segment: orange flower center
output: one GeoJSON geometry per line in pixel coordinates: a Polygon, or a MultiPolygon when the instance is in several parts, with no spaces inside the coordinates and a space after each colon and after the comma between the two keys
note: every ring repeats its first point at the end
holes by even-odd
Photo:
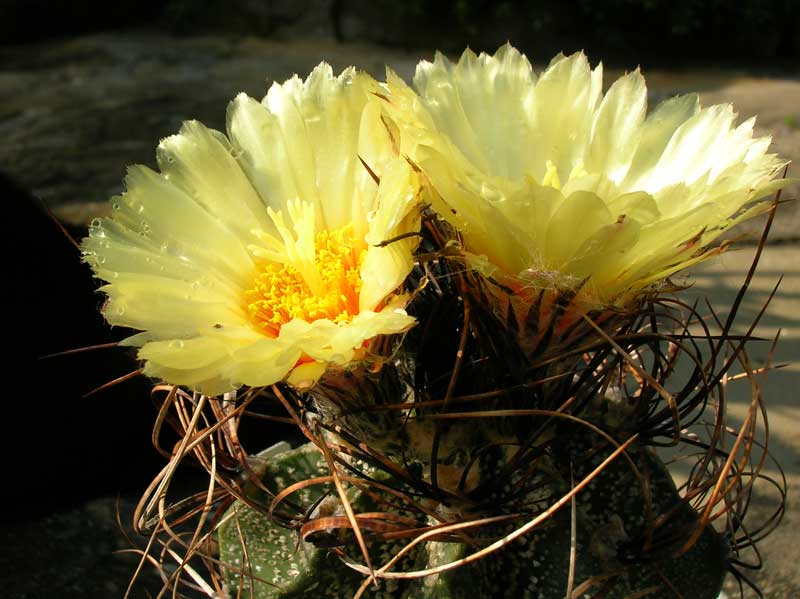
{"type": "Polygon", "coordinates": [[[259,264],[259,271],[254,280],[253,287],[244,293],[245,304],[250,318],[257,327],[271,337],[277,336],[281,326],[294,319],[301,319],[309,322],[321,319],[328,319],[337,323],[350,321],[359,312],[359,295],[362,285],[360,270],[366,251],[363,241],[356,240],[350,226],[331,231],[323,230],[315,235],[315,258],[313,268],[315,272],[304,273],[293,265],[265,261],[259,264]]]}

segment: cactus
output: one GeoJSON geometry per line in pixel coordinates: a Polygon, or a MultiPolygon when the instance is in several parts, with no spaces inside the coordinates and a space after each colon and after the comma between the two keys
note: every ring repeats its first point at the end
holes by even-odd
{"type": "MultiPolygon", "coordinates": [[[[615,573],[607,585],[600,583],[593,589],[604,588],[604,597],[621,599],[636,596],[669,599],[676,596],[668,589],[637,595],[649,589],[659,589],[667,578],[682,596],[697,599],[713,599],[718,595],[727,568],[725,540],[708,526],[691,550],[676,559],[663,550],[644,561],[626,561],[632,545],[645,530],[645,500],[641,486],[628,465],[620,461],[605,469],[576,497],[575,514],[577,540],[574,579],[578,582],[602,575],[615,573]]],[[[260,599],[291,599],[310,596],[335,599],[353,596],[364,579],[325,548],[300,539],[298,532],[281,526],[260,510],[238,501],[229,509],[219,530],[220,557],[227,566],[227,581],[233,594],[260,599]]],[[[568,504],[540,527],[486,558],[458,569],[420,579],[382,581],[368,596],[402,599],[517,598],[527,597],[546,599],[564,596],[570,565],[572,510],[568,504]]],[[[677,515],[671,516],[667,529],[698,523],[694,512],[682,503],[667,469],[651,450],[641,449],[631,452],[636,463],[649,474],[653,516],[662,515],[677,507],[677,515]]],[[[261,481],[268,487],[283,488],[288,484],[327,473],[325,461],[312,443],[273,456],[261,481]]],[[[463,542],[430,541],[417,547],[410,565],[413,570],[429,569],[469,555],[473,550],[463,542]]],[[[404,543],[395,542],[372,545],[370,551],[374,559],[397,552],[404,543]]],[[[564,452],[564,461],[575,459],[589,448],[576,439],[562,443],[573,450],[564,452]]],[[[312,487],[299,494],[301,503],[311,505],[322,496],[322,490],[312,487]]],[[[362,493],[353,493],[353,507],[367,510],[371,501],[362,493]]],[[[500,537],[511,530],[504,525],[491,532],[500,537]]],[[[558,493],[570,490],[567,484],[553,490],[558,493]]],[[[660,536],[669,536],[670,530],[664,530],[660,536]]],[[[586,468],[598,465],[591,461],[586,468]]]]}
{"type": "Polygon", "coordinates": [[[387,599],[509,598],[714,599],[726,572],[744,564],[739,551],[751,547],[779,519],[781,507],[763,528],[750,529],[741,523],[760,468],[758,425],[764,410],[754,367],[743,348],[752,337],[731,335],[741,293],[724,322],[669,297],[672,274],[724,251],[714,240],[738,222],[769,209],[764,197],[789,183],[777,176],[784,163],[766,152],[769,140],[752,138],[752,122],[733,129],[731,107],[700,108],[692,96],[671,99],[645,119],[646,87],[639,71],[621,77],[602,98],[601,68],[592,69],[583,53],[559,57],[537,78],[525,56],[507,44],[492,56],[466,52],[455,66],[442,56],[419,65],[412,89],[390,71],[384,84],[349,68],[338,77],[323,63],[307,78],[274,85],[263,104],[240,94],[230,106],[227,137],[192,121],[159,145],[160,176],[143,168],[130,171],[127,193],[113,202],[114,217],[96,221],[82,247],[110,299],[103,309],[109,322],[143,331],[124,342],[139,347],[144,373],[169,382],[153,439],[165,421],[176,427],[182,440],[137,512],[140,527],[161,527],[171,538],[164,553],[181,565],[164,583],[177,588],[188,577],[207,592],[258,599],[380,597],[387,599]],[[174,465],[190,453],[210,472],[209,491],[163,509],[174,465]],[[250,457],[246,448],[264,446],[250,425],[276,419],[294,423],[310,444],[291,450],[282,445],[250,457]],[[747,377],[753,400],[739,432],[726,427],[724,399],[728,380],[747,377]],[[685,485],[678,489],[655,447],[690,447],[698,458],[685,485]],[[174,551],[175,527],[198,515],[199,525],[181,557],[174,551]],[[194,555],[206,558],[214,588],[189,563],[194,555]]]}
{"type": "Polygon", "coordinates": [[[328,370],[309,391],[273,388],[295,414],[312,443],[273,456],[265,462],[260,485],[247,484],[221,521],[218,533],[222,573],[232,594],[267,599],[303,597],[413,599],[510,598],[561,599],[569,590],[577,597],[672,599],[716,599],[737,547],[711,525],[704,510],[722,500],[707,491],[724,478],[733,490],[737,476],[718,466],[727,454],[709,445],[706,471],[695,473],[690,484],[680,489],[654,447],[689,438],[675,428],[675,410],[680,410],[680,424],[701,417],[716,380],[716,363],[699,360],[689,375],[675,375],[677,354],[656,349],[666,335],[657,329],[670,315],[641,319],[640,314],[592,313],[591,319],[604,325],[596,330],[571,315],[569,293],[540,300],[551,308],[503,306],[504,294],[475,273],[463,290],[448,282],[461,267],[457,260],[444,259],[426,267],[442,282],[434,289],[422,289],[414,301],[422,324],[383,350],[392,360],[328,370]],[[370,582],[370,569],[334,487],[329,460],[356,517],[377,582],[370,582]],[[670,383],[677,388],[670,406],[657,391],[670,383]],[[467,313],[470,338],[460,335],[467,313]],[[463,367],[453,369],[453,356],[458,355],[463,367]]]}

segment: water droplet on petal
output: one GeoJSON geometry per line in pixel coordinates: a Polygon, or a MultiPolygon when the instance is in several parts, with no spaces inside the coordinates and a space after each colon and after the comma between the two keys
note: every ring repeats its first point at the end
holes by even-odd
{"type": "Polygon", "coordinates": [[[182,349],[185,345],[183,340],[177,339],[173,340],[168,343],[168,347],[174,349],[182,349]]]}

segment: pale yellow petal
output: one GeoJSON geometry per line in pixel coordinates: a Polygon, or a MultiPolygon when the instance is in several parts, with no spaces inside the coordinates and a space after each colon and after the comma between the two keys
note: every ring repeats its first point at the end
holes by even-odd
{"type": "Polygon", "coordinates": [[[546,173],[546,163],[549,159],[557,167],[560,180],[566,181],[574,167],[585,162],[590,140],[591,126],[601,93],[602,65],[591,70],[586,56],[581,52],[553,61],[546,71],[542,73],[535,87],[530,107],[530,115],[532,131],[531,144],[527,151],[535,168],[529,173],[542,182],[546,173]]]}
{"type": "Polygon", "coordinates": [[[545,254],[549,267],[553,269],[559,269],[575,256],[578,249],[593,235],[603,227],[612,223],[614,219],[603,201],[597,195],[587,192],[576,192],[567,198],[555,212],[549,221],[545,245],[545,254]]]}
{"type": "Polygon", "coordinates": [[[470,242],[469,249],[472,253],[489,255],[501,268],[512,270],[516,264],[530,256],[530,252],[518,243],[514,236],[498,233],[510,231],[513,226],[497,205],[506,202],[507,197],[502,189],[497,189],[478,172],[462,166],[432,148],[419,147],[415,157],[436,191],[431,199],[433,207],[467,236],[470,242]]]}
{"type": "Polygon", "coordinates": [[[402,333],[416,325],[416,319],[406,313],[404,309],[390,305],[379,312],[367,311],[362,311],[349,323],[340,327],[331,340],[331,345],[335,353],[348,348],[358,349],[368,340],[380,335],[388,335],[402,333]]]}
{"type": "MultiPolygon", "coordinates": [[[[383,110],[385,102],[371,93],[364,107],[359,127],[358,148],[359,163],[363,162],[366,166],[360,165],[360,176],[369,175],[368,168],[380,178],[385,168],[401,155],[399,144],[399,134],[396,130],[396,126],[384,117],[383,110]]],[[[365,206],[368,213],[371,208],[372,202],[370,192],[375,190],[370,174],[370,180],[364,179],[363,184],[364,196],[367,200],[365,206]]]]}
{"type": "MultiPolygon", "coordinates": [[[[679,126],[667,145],[648,179],[642,182],[644,190],[652,193],[667,186],[681,182],[692,183],[710,170],[707,158],[709,152],[724,129],[728,129],[734,118],[733,112],[730,106],[717,105],[702,110],[679,126]]],[[[680,211],[682,206],[674,207],[680,211]]]]}
{"type": "Polygon", "coordinates": [[[104,307],[104,315],[111,324],[150,331],[159,339],[187,338],[197,335],[199,330],[204,330],[217,324],[228,326],[242,324],[246,318],[240,302],[232,302],[228,296],[218,294],[204,285],[193,286],[184,281],[144,274],[120,274],[113,283],[100,288],[108,295],[108,301],[104,307]]]}
{"type": "Polygon", "coordinates": [[[641,124],[645,115],[647,104],[647,93],[644,79],[638,69],[614,82],[600,104],[592,127],[591,142],[584,167],[587,171],[604,173],[606,177],[617,183],[625,177],[631,165],[631,161],[640,141],[641,133],[641,124]]]}
{"type": "Polygon", "coordinates": [[[157,155],[159,167],[165,178],[189,195],[206,210],[219,219],[241,239],[246,239],[251,228],[267,226],[269,222],[264,204],[234,157],[234,150],[225,136],[218,132],[207,128],[197,121],[187,121],[178,134],[162,140],[158,147],[157,155]]]}
{"type": "Polygon", "coordinates": [[[512,178],[519,178],[530,169],[529,156],[513,149],[531,145],[527,106],[535,78],[527,58],[509,45],[505,45],[493,57],[482,53],[479,57],[468,49],[454,66],[442,55],[438,53],[433,64],[423,60],[418,66],[414,79],[414,85],[438,130],[446,134],[475,166],[481,170],[512,178]]]}
{"type": "Polygon", "coordinates": [[[297,198],[314,202],[325,227],[331,229],[340,228],[351,222],[363,222],[375,186],[369,174],[363,167],[358,157],[358,148],[363,108],[377,85],[369,75],[348,68],[338,77],[334,76],[330,67],[324,63],[316,67],[305,82],[295,78],[282,85],[273,84],[265,99],[265,104],[275,118],[277,125],[274,139],[266,140],[270,148],[276,148],[269,165],[279,176],[291,177],[291,181],[286,182],[283,201],[297,198]]]}
{"type": "Polygon", "coordinates": [[[210,396],[221,395],[234,389],[229,378],[220,375],[220,371],[224,364],[223,361],[211,364],[205,367],[191,370],[172,369],[162,366],[155,361],[145,360],[143,370],[143,374],[148,377],[175,385],[181,385],[210,396]]]}
{"type": "Polygon", "coordinates": [[[614,217],[618,220],[623,217],[634,220],[643,225],[647,225],[658,221],[661,216],[660,212],[656,203],[652,196],[644,192],[633,192],[620,195],[608,201],[607,205],[612,217],[614,217]]]}
{"type": "Polygon", "coordinates": [[[696,94],[688,94],[671,98],[661,103],[648,115],[643,123],[639,141],[628,172],[623,183],[624,188],[629,191],[643,190],[646,179],[658,162],[676,130],[687,120],[699,111],[699,101],[696,94]]]}
{"type": "Polygon", "coordinates": [[[209,276],[224,285],[238,285],[252,276],[253,263],[243,244],[229,228],[167,179],[144,167],[130,168],[126,182],[127,192],[112,199],[113,217],[93,222],[83,245],[85,259],[93,266],[112,275],[138,272],[182,279],[190,283],[209,276]]]}
{"type": "Polygon", "coordinates": [[[288,383],[298,389],[306,389],[310,387],[323,376],[327,369],[327,364],[320,362],[313,361],[298,365],[292,371],[287,379],[288,383]]]}
{"type": "MultiPolygon", "coordinates": [[[[229,105],[227,112],[227,132],[240,165],[265,205],[279,210],[290,200],[298,197],[294,172],[282,159],[286,152],[283,146],[283,140],[280,136],[275,116],[261,103],[241,92],[229,105]]],[[[271,229],[267,228],[266,232],[273,233],[271,229]]]]}
{"type": "Polygon", "coordinates": [[[218,339],[207,337],[182,340],[158,341],[148,343],[139,350],[139,357],[157,364],[162,367],[178,370],[201,370],[210,365],[216,363],[229,355],[228,348],[218,339]]]}
{"type": "Polygon", "coordinates": [[[369,219],[369,230],[366,236],[368,247],[361,269],[362,288],[359,297],[360,310],[374,310],[380,308],[385,299],[400,286],[413,267],[414,261],[413,252],[420,239],[414,233],[419,231],[420,225],[419,212],[417,208],[419,185],[408,163],[403,158],[396,158],[384,169],[376,198],[376,207],[369,219]],[[405,238],[396,239],[404,234],[405,238]]]}
{"type": "MultiPolygon", "coordinates": [[[[223,328],[210,330],[208,334],[191,339],[177,339],[144,343],[139,352],[139,358],[145,361],[145,374],[175,384],[185,385],[209,395],[216,395],[250,383],[238,378],[232,368],[237,364],[233,357],[239,348],[251,346],[264,337],[257,336],[251,331],[241,328],[223,328]]],[[[283,373],[284,376],[292,366],[290,364],[283,373]]]]}
{"type": "Polygon", "coordinates": [[[632,218],[624,218],[619,221],[602,227],[584,241],[570,260],[558,270],[577,280],[586,280],[589,287],[593,289],[595,293],[607,294],[613,298],[613,291],[608,288],[608,282],[618,277],[623,271],[625,262],[628,255],[633,252],[640,238],[641,224],[632,218]]]}
{"type": "Polygon", "coordinates": [[[283,326],[281,330],[280,339],[296,345],[306,355],[317,361],[343,365],[354,359],[356,351],[361,349],[366,341],[380,335],[386,335],[404,332],[417,322],[402,309],[388,307],[380,312],[363,311],[354,317],[351,322],[338,324],[325,319],[308,322],[296,319],[283,326]]]}
{"type": "Polygon", "coordinates": [[[228,371],[231,379],[247,385],[256,387],[269,385],[283,380],[295,366],[303,353],[296,344],[280,340],[263,338],[236,351],[233,355],[228,371]]]}

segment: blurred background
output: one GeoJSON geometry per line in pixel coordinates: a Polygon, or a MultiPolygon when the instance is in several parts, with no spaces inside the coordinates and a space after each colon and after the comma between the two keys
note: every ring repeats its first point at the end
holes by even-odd
{"type": "MultiPolygon", "coordinates": [[[[149,398],[149,383],[138,377],[84,398],[88,391],[137,369],[133,356],[115,349],[45,359],[41,356],[124,338],[126,331],[110,330],[96,313],[103,301],[68,234],[79,241],[91,219],[109,212],[108,197],[121,192],[126,164],[154,165],[158,140],[177,131],[182,121],[193,118],[224,131],[225,106],[240,90],[261,98],[270,83],[308,72],[323,59],[338,70],[352,64],[381,78],[386,64],[410,80],[417,62],[439,49],[456,58],[465,47],[492,52],[508,40],[528,54],[536,69],[543,69],[555,53],[585,50],[593,64],[603,60],[607,85],[623,72],[642,66],[652,105],[675,94],[699,90],[703,105],[731,101],[742,119],[758,114],[756,134],[773,136],[773,151],[800,164],[800,3],[795,0],[598,0],[557,1],[419,0],[165,0],[76,0],[69,2],[0,0],[0,197],[9,211],[0,224],[7,273],[2,291],[10,353],[3,363],[5,381],[6,479],[2,492],[6,509],[0,512],[0,584],[9,598],[121,598],[137,558],[112,552],[130,547],[116,521],[117,510],[126,528],[138,496],[164,462],[150,444],[150,428],[157,412],[149,398]]],[[[785,278],[758,332],[769,339],[782,330],[775,362],[791,364],[769,375],[765,388],[774,452],[789,475],[789,511],[783,526],[762,544],[766,568],[753,574],[768,598],[800,597],[799,552],[791,535],[800,522],[795,499],[800,486],[800,368],[796,363],[800,350],[800,212],[794,203],[780,208],[753,290],[744,304],[740,330],[745,330],[781,274],[785,278]]],[[[748,236],[740,248],[694,273],[691,295],[709,298],[724,313],[745,276],[763,220],[736,231],[748,236]]],[[[749,389],[733,390],[731,424],[742,412],[749,389]]],[[[159,586],[151,572],[130,597],[144,597],[159,586]]],[[[766,514],[774,497],[756,494],[755,509],[766,514]]],[[[763,360],[769,354],[769,343],[752,353],[763,360]]],[[[187,488],[202,478],[190,472],[185,475],[187,488]]],[[[793,184],[784,197],[797,197],[798,186],[793,184]]]]}

